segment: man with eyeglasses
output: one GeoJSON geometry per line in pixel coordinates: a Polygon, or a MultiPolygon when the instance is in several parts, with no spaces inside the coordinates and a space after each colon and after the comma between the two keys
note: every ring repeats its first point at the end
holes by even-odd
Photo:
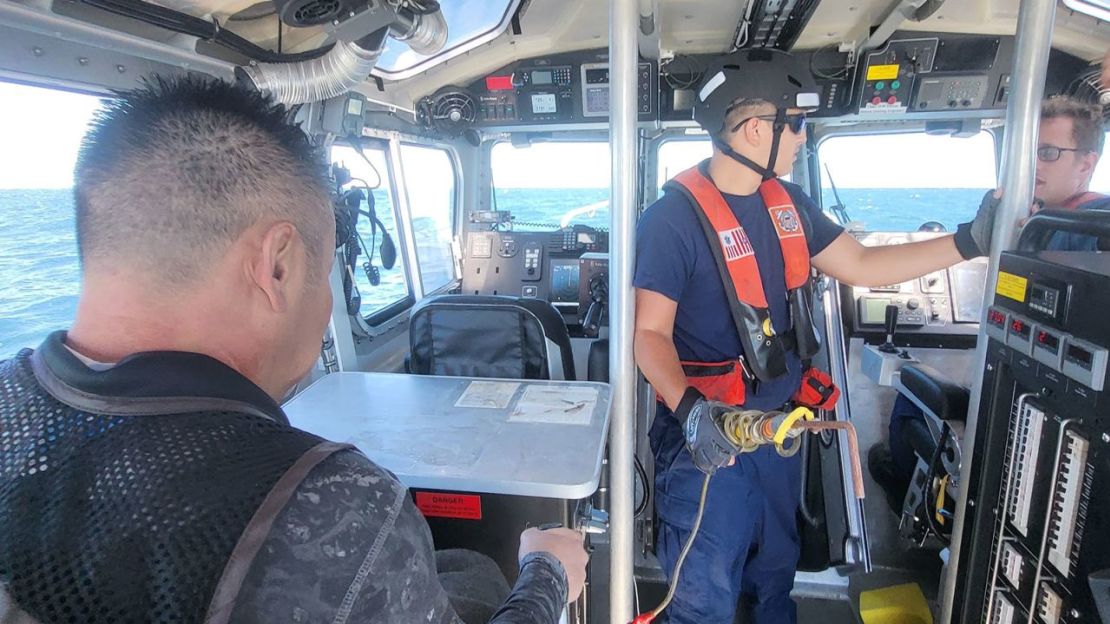
{"type": "MultiPolygon", "coordinates": [[[[1097,209],[1110,210],[1110,198],[1089,191],[1090,182],[1104,147],[1105,137],[1100,106],[1081,102],[1069,97],[1057,96],[1043,102],[1038,136],[1037,159],[1034,196],[1044,208],[1055,208],[1088,210],[1097,209]]],[[[1058,232],[1048,242],[1048,249],[1078,251],[1098,249],[1098,239],[1090,236],[1058,232]]]]}
{"type": "MultiPolygon", "coordinates": [[[[1039,127],[1034,193],[1035,209],[1110,210],[1110,198],[1088,190],[1092,175],[1100,157],[1105,139],[1101,107],[1065,96],[1054,96],[1042,102],[1039,127]]],[[[924,412],[905,396],[899,395],[892,409],[888,430],[889,448],[878,444],[869,452],[868,461],[870,471],[876,482],[883,488],[888,504],[895,513],[899,514],[917,462],[911,439],[918,438],[918,447],[931,445],[931,441],[921,443],[921,432],[927,431],[924,412]]],[[[1060,251],[1092,251],[1100,248],[1100,238],[1067,232],[1056,232],[1047,242],[1046,249],[1060,251]]]]}
{"type": "Polygon", "coordinates": [[[711,64],[700,87],[693,117],[713,138],[712,158],[678,175],[664,186],[665,194],[642,215],[637,232],[635,358],[660,401],[649,436],[655,460],[655,497],[658,526],[656,555],[671,578],[694,525],[706,475],[710,475],[700,527],[679,574],[673,600],[662,614],[667,622],[732,623],[741,593],[749,598],[755,623],[796,622],[796,608],[790,596],[800,549],[796,518],[802,476],[801,457],[782,457],[772,446],[743,453],[723,434],[723,415],[735,409],[787,410],[796,403],[824,410],[836,405],[838,392],[827,375],[807,365],[821,347],[813,311],[812,267],[849,284],[872,286],[903,282],[987,251],[996,202],[985,201],[974,222],[961,225],[956,235],[896,246],[865,247],[826,216],[799,186],[777,179],[789,172],[806,142],[806,111],[820,107],[819,91],[808,69],[786,52],[755,48],[722,57],[711,64]]]}

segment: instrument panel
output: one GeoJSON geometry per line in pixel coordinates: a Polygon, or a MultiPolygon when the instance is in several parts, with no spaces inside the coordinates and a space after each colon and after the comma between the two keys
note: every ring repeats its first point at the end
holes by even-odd
{"type": "MultiPolygon", "coordinates": [[[[874,287],[841,286],[846,290],[842,299],[845,303],[842,315],[845,323],[850,326],[853,335],[874,338],[884,338],[885,308],[895,304],[899,309],[897,343],[911,346],[970,346],[964,343],[973,343],[978,333],[987,267],[986,259],[975,259],[903,283],[874,287]]],[[[867,246],[893,245],[933,238],[945,234],[926,232],[896,233],[871,232],[859,237],[861,243],[867,246]]]]}
{"type": "MultiPolygon", "coordinates": [[[[559,123],[593,121],[608,117],[610,78],[606,50],[533,58],[513,63],[469,85],[468,90],[476,95],[477,103],[476,126],[501,126],[518,124],[559,123]]],[[[657,117],[659,90],[657,65],[653,62],[641,61],[638,65],[637,106],[641,120],[651,120],[657,117]]]]}
{"type": "Polygon", "coordinates": [[[461,292],[465,294],[498,295],[547,300],[560,311],[569,325],[583,324],[590,307],[595,308],[594,314],[601,314],[607,298],[607,268],[608,232],[587,226],[577,225],[552,232],[520,231],[472,231],[468,233],[464,253],[461,292]]]}

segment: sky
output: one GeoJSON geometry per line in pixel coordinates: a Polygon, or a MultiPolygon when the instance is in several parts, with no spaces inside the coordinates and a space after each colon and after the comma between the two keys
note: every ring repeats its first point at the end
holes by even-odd
{"type": "MultiPolygon", "coordinates": [[[[994,186],[993,148],[987,132],[968,138],[935,137],[922,134],[830,138],[819,147],[819,154],[839,188],[986,188],[994,186]]],[[[92,96],[36,88],[0,82],[0,188],[66,188],[72,185],[72,171],[81,138],[100,101],[92,96]]],[[[522,148],[503,143],[493,147],[494,180],[500,188],[607,187],[611,173],[607,143],[540,143],[522,148]]],[[[659,175],[668,177],[708,155],[708,141],[670,142],[661,149],[659,175]]],[[[1110,193],[1110,153],[1102,159],[1091,189],[1110,193]]]]}
{"type": "Polygon", "coordinates": [[[94,111],[99,107],[100,100],[91,96],[0,82],[0,189],[21,188],[67,188],[72,186],[72,172],[80,142],[94,111]]]}

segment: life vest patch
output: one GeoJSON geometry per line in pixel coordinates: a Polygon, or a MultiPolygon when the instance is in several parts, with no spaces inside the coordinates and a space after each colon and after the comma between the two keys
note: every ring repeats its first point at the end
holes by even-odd
{"type": "Polygon", "coordinates": [[[795,211],[789,207],[776,207],[769,210],[776,228],[781,238],[803,235],[801,225],[795,211]]]}
{"type": "Polygon", "coordinates": [[[731,262],[755,253],[746,234],[740,226],[729,230],[718,233],[726,261],[731,262]]]}

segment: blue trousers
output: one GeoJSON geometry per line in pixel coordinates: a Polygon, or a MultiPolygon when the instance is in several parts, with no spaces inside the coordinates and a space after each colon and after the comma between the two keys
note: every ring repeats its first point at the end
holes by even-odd
{"type": "MultiPolygon", "coordinates": [[[[675,597],[663,614],[663,623],[732,624],[740,595],[745,593],[753,602],[755,624],[796,623],[796,607],[790,596],[800,552],[796,515],[800,493],[801,457],[782,458],[769,446],[755,452],[739,455],[735,465],[718,470],[711,479],[701,526],[681,570],[675,597]]],[[[650,434],[656,464],[655,503],[659,521],[656,553],[669,580],[679,555],[694,523],[704,476],[692,463],[678,424],[669,411],[660,408],[650,434]]]]}

